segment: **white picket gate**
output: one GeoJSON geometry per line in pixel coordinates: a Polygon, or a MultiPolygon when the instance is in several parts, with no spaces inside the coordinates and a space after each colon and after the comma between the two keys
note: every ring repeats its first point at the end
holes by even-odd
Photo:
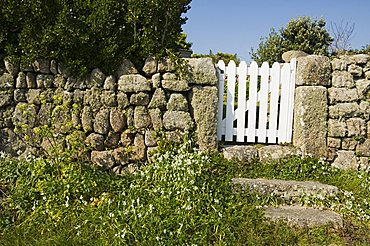
{"type": "Polygon", "coordinates": [[[217,132],[218,140],[222,140],[224,135],[224,141],[235,141],[233,136],[236,136],[236,142],[280,143],[287,143],[291,142],[292,136],[293,114],[295,81],[296,67],[296,60],[292,59],[290,63],[280,64],[275,62],[270,69],[268,62],[264,62],[260,68],[257,63],[253,61],[250,65],[243,61],[237,66],[233,60],[226,67],[223,61],[218,62],[219,98],[218,107],[218,121],[217,132]],[[226,96],[226,112],[224,106],[225,84],[227,85],[226,96]],[[234,107],[237,102],[237,108],[234,107]]]}

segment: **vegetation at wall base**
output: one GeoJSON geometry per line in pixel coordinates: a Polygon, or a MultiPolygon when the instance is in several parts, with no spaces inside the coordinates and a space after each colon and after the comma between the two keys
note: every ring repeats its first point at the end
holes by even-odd
{"type": "Polygon", "coordinates": [[[154,155],[152,163],[142,166],[140,171],[133,174],[126,173],[122,176],[116,176],[87,163],[74,163],[58,157],[52,162],[45,158],[29,158],[25,160],[19,160],[2,155],[0,159],[0,187],[3,192],[0,204],[0,245],[237,245],[327,245],[331,243],[344,244],[349,243],[366,245],[370,240],[366,232],[369,228],[369,220],[360,222],[350,216],[346,227],[341,230],[335,230],[329,227],[310,229],[291,228],[281,223],[268,223],[263,219],[262,206],[271,205],[273,198],[268,201],[259,199],[253,194],[232,192],[229,180],[239,174],[256,177],[294,178],[299,172],[298,180],[309,178],[339,185],[339,187],[353,192],[353,202],[358,202],[367,195],[366,186],[360,189],[356,186],[360,181],[369,180],[369,172],[358,173],[363,177],[354,176],[352,181],[347,178],[354,174],[341,171],[320,177],[331,170],[327,169],[316,171],[320,164],[316,159],[304,159],[296,157],[267,165],[262,163],[251,163],[241,168],[238,163],[226,161],[219,154],[206,154],[198,153],[190,140],[180,145],[162,144],[163,149],[154,155]]]}
{"type": "MultiPolygon", "coordinates": [[[[319,208],[328,207],[341,213],[346,220],[344,230],[352,231],[355,227],[357,231],[348,236],[359,237],[363,236],[362,240],[366,245],[370,243],[370,237],[368,233],[370,229],[370,200],[368,196],[370,193],[370,167],[365,167],[360,170],[343,170],[332,166],[326,162],[313,157],[293,157],[267,163],[257,162],[250,164],[237,166],[235,171],[237,176],[249,178],[260,178],[305,181],[317,181],[322,183],[336,186],[340,190],[339,194],[333,197],[302,195],[300,198],[300,204],[319,208]]],[[[270,198],[256,197],[263,205],[277,205],[281,204],[280,199],[272,194],[270,198]]]]}
{"type": "Polygon", "coordinates": [[[73,1],[67,0],[5,0],[0,2],[0,54],[14,61],[20,57],[20,63],[27,65],[39,58],[59,61],[71,70],[73,74],[81,76],[95,68],[101,68],[103,72],[112,74],[124,58],[130,59],[139,69],[148,56],[163,56],[166,49],[176,51],[184,45],[188,45],[184,40],[181,27],[187,20],[183,15],[190,9],[190,0],[158,0],[152,1],[118,0],[73,1]]]}

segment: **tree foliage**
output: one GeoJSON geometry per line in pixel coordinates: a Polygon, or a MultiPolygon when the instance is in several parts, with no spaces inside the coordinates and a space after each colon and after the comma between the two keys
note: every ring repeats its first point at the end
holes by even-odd
{"type": "Polygon", "coordinates": [[[328,48],[333,40],[329,33],[325,27],[326,23],[324,19],[315,20],[311,20],[310,17],[298,17],[300,18],[290,20],[286,27],[281,28],[278,32],[272,29],[268,36],[262,39],[255,53],[252,48],[251,55],[253,59],[259,62],[267,61],[271,63],[276,62],[283,62],[281,57],[284,52],[291,50],[298,50],[303,51],[309,54],[328,55],[328,48]]]}
{"type": "Polygon", "coordinates": [[[20,57],[23,63],[29,63],[37,58],[56,59],[72,69],[75,73],[82,74],[95,67],[100,67],[106,72],[112,72],[123,58],[128,58],[138,65],[142,63],[148,55],[162,55],[166,49],[172,49],[176,51],[179,47],[178,40],[182,31],[181,26],[188,20],[181,15],[189,10],[191,0],[145,0],[141,1],[131,0],[8,0],[1,0],[0,5],[0,53],[13,58],[20,57]]]}
{"type": "Polygon", "coordinates": [[[186,50],[190,50],[192,45],[192,43],[187,41],[187,34],[183,33],[181,33],[177,41],[177,44],[180,49],[186,50]]]}

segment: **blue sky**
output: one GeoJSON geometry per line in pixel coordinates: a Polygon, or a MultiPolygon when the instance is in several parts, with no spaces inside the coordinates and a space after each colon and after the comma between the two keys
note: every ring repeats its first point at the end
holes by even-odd
{"type": "Polygon", "coordinates": [[[210,49],[214,52],[237,53],[238,57],[244,60],[250,60],[249,53],[252,47],[257,48],[261,38],[268,35],[272,26],[276,29],[286,25],[290,19],[302,16],[309,16],[313,18],[319,18],[323,17],[327,22],[327,28],[332,23],[350,22],[355,24],[354,34],[351,43],[353,48],[360,48],[370,43],[370,0],[287,0],[193,0],[191,4],[191,8],[186,15],[189,19],[187,23],[183,26],[184,31],[188,36],[188,41],[193,43],[192,49],[195,53],[208,54],[210,49]]]}

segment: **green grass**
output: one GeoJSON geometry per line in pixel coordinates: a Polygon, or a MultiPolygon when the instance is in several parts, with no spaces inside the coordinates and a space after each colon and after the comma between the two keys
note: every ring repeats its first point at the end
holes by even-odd
{"type": "MultiPolygon", "coordinates": [[[[242,166],[238,163],[226,161],[217,154],[207,155],[194,151],[191,142],[179,146],[166,148],[155,155],[153,163],[141,167],[140,172],[116,176],[86,163],[74,163],[64,158],[19,160],[7,157],[0,157],[0,189],[4,191],[3,198],[0,204],[0,245],[315,245],[327,245],[331,243],[361,245],[370,245],[370,239],[366,232],[369,228],[369,221],[357,217],[348,219],[343,230],[335,230],[329,227],[310,229],[290,228],[283,224],[267,223],[263,218],[263,212],[259,207],[267,204],[251,194],[240,194],[233,192],[230,186],[230,179],[239,173],[249,177],[260,177],[294,179],[311,179],[338,185],[341,189],[354,192],[348,197],[340,197],[356,202],[363,198],[367,199],[369,192],[356,186],[366,178],[368,183],[369,174],[363,171],[361,179],[358,174],[326,169],[318,172],[316,166],[321,165],[317,160],[296,158],[268,164],[258,163],[242,166]],[[334,172],[324,176],[323,172],[334,172]]],[[[344,215],[349,211],[342,209],[344,215]]],[[[369,209],[364,211],[369,215],[369,209]]]]}

